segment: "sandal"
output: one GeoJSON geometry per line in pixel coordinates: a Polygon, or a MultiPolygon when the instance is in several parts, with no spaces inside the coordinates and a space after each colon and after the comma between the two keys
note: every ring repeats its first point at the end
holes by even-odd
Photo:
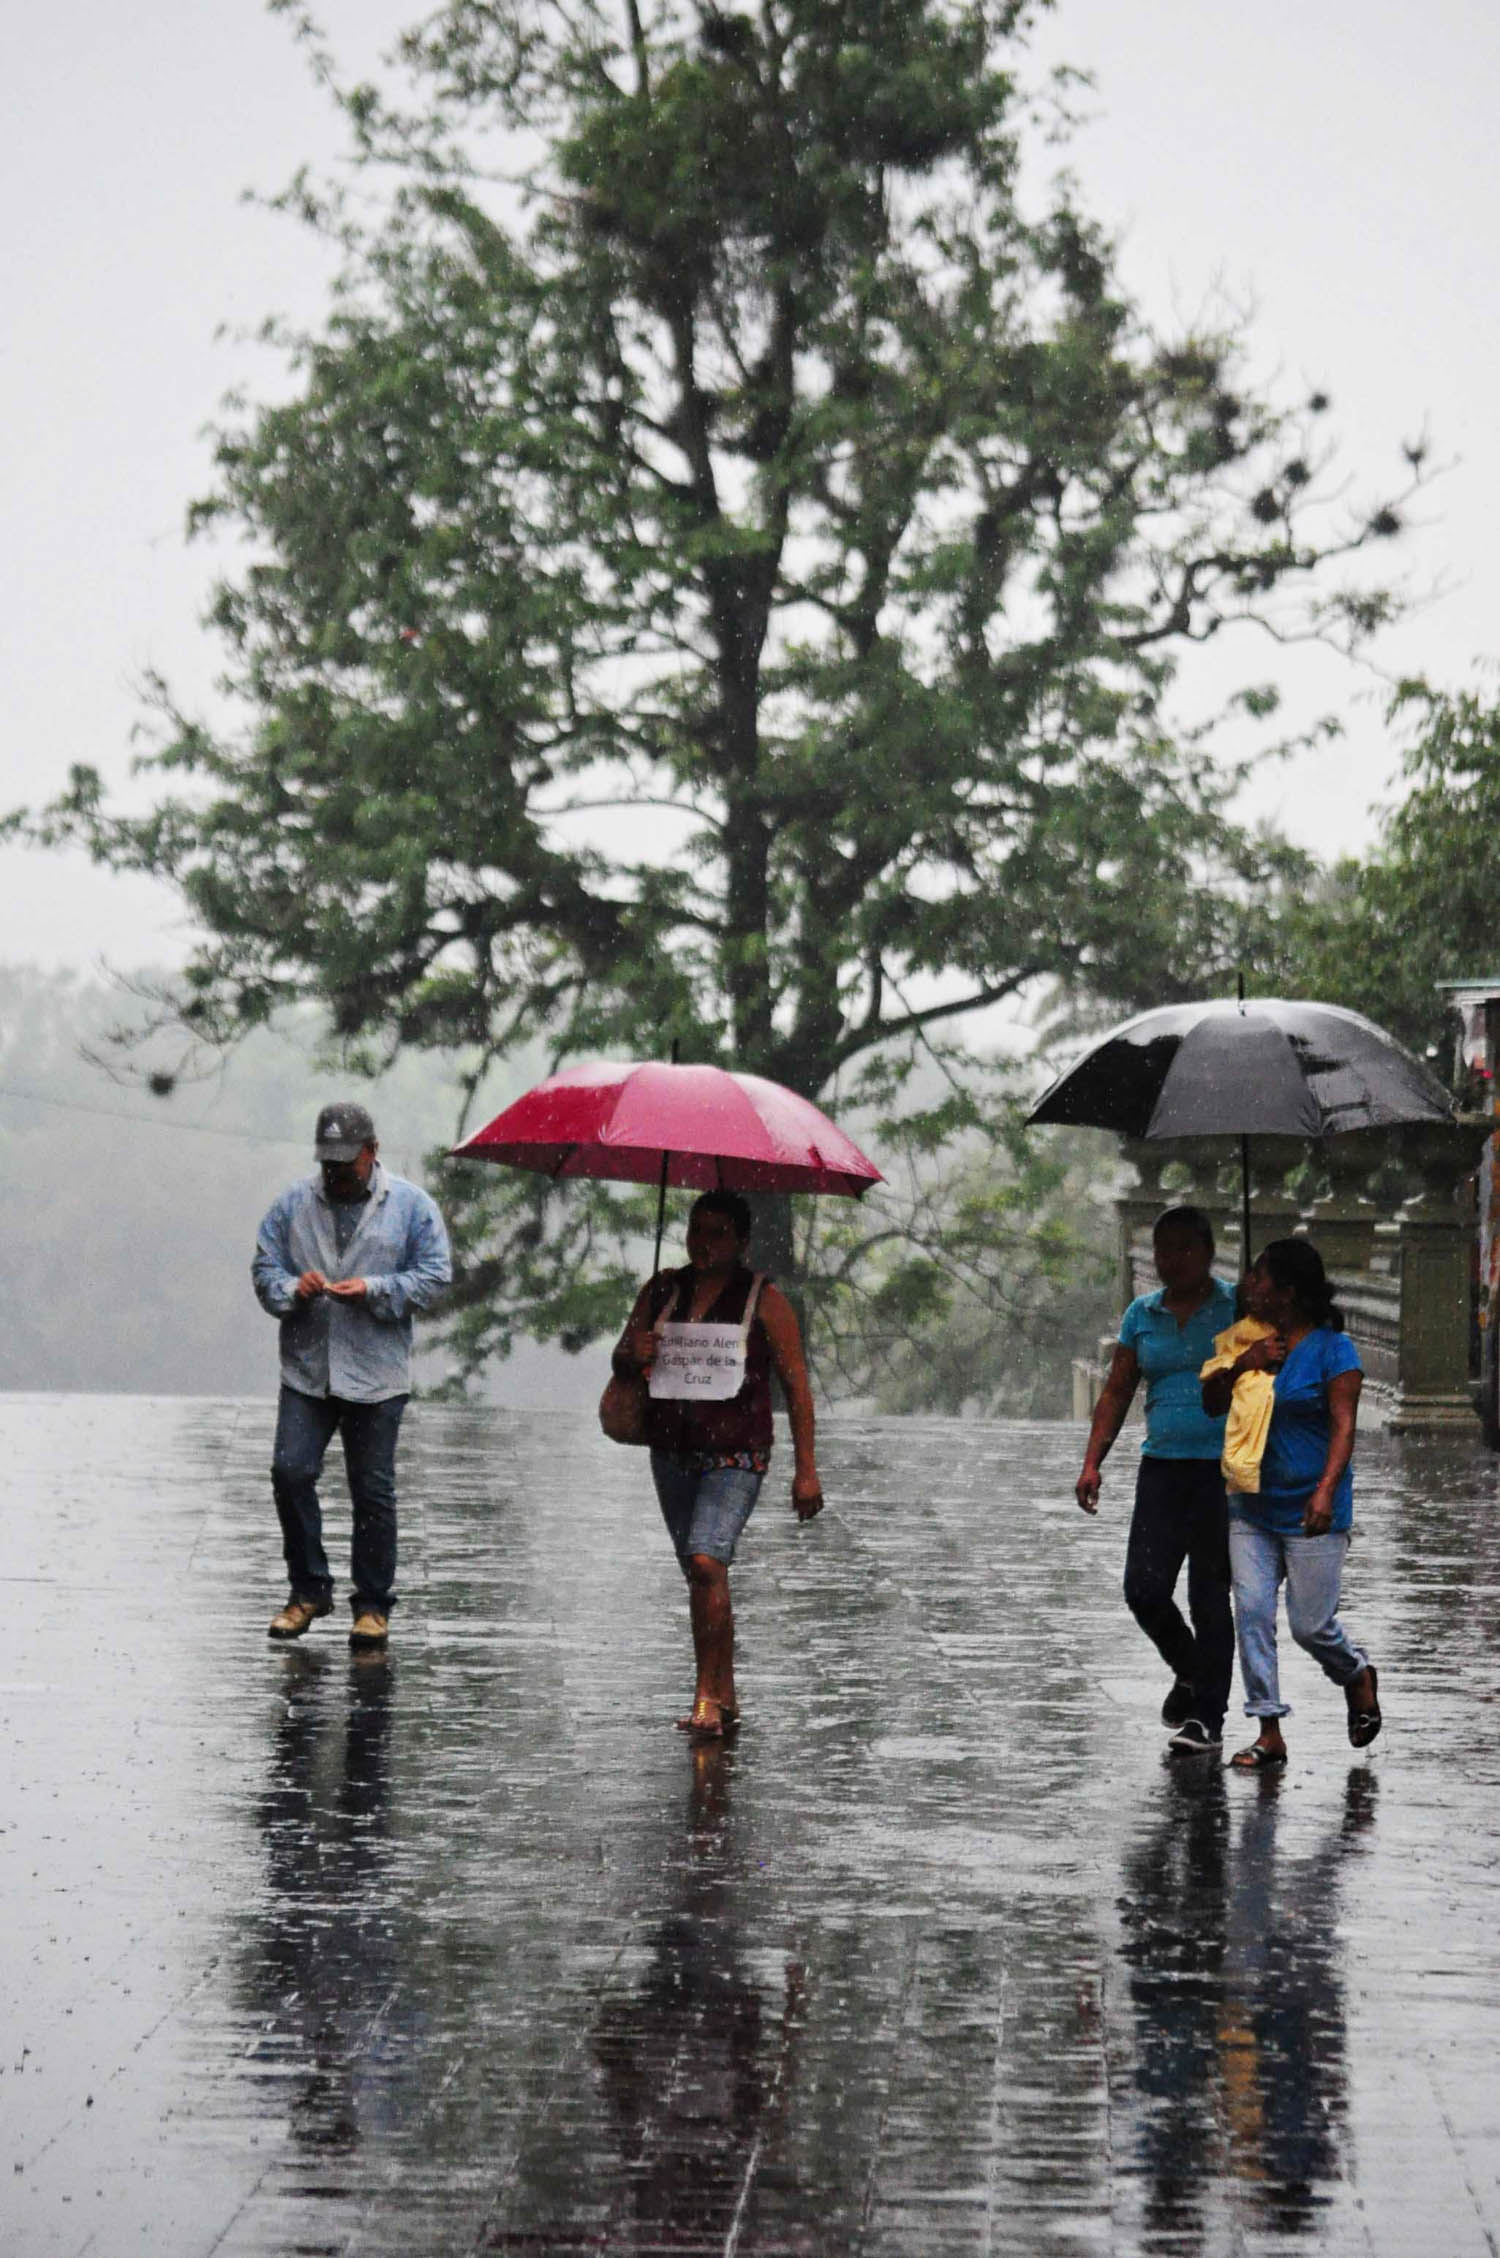
{"type": "Polygon", "coordinates": [[[695,1701],[691,1714],[676,1720],[677,1729],[700,1739],[722,1738],[727,1724],[738,1724],[738,1714],[733,1712],[727,1719],[720,1703],[704,1697],[695,1701]]]}
{"type": "Polygon", "coordinates": [[[1284,1768],[1288,1762],[1285,1747],[1278,1749],[1268,1747],[1258,1741],[1236,1752],[1230,1760],[1230,1768],[1247,1772],[1284,1768]]]}
{"type": "Polygon", "coordinates": [[[1369,1675],[1371,1700],[1368,1708],[1355,1708],[1352,1695],[1352,1684],[1344,1688],[1348,1710],[1348,1737],[1351,1745],[1357,1749],[1366,1747],[1377,1737],[1382,1728],[1383,1720],[1378,1701],[1378,1673],[1373,1662],[1366,1664],[1369,1675]]]}

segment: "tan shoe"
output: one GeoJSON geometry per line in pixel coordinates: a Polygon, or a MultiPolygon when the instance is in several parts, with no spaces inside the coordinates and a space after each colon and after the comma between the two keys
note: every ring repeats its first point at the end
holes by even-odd
{"type": "Polygon", "coordinates": [[[312,1600],[292,1594],[286,1604],[270,1623],[267,1636],[273,1641],[288,1642],[301,1638],[313,1621],[331,1613],[332,1599],[312,1600]]]}
{"type": "Polygon", "coordinates": [[[385,1645],[388,1635],[388,1618],[371,1606],[362,1606],[353,1623],[349,1634],[351,1647],[358,1649],[370,1649],[385,1645]]]}

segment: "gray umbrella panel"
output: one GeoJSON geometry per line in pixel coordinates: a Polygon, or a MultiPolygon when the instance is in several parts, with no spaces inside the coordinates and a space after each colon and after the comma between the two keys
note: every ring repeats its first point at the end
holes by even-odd
{"type": "Polygon", "coordinates": [[[1227,999],[1163,1007],[1130,1020],[1108,1034],[1050,1088],[1030,1117],[1035,1122],[1107,1127],[1129,1136],[1163,1139],[1199,1135],[1293,1135],[1315,1138],[1401,1123],[1452,1118],[1452,1104],[1435,1075],[1373,1022],[1341,1007],[1313,1002],[1227,999]]]}
{"type": "Polygon", "coordinates": [[[1319,1101],[1305,1077],[1300,1060],[1281,1029],[1261,1013],[1203,1017],[1180,1040],[1143,1134],[1158,1138],[1224,1133],[1257,1134],[1278,1132],[1317,1136],[1321,1120],[1319,1101]]]}

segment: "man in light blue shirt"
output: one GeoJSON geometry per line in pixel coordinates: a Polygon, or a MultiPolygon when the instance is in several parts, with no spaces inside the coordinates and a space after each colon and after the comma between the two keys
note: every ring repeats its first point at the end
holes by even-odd
{"type": "Polygon", "coordinates": [[[280,1320],[281,1389],[271,1475],[290,1582],[290,1598],[268,1628],[271,1640],[293,1641],[332,1608],[333,1583],[323,1543],[317,1483],[331,1438],[340,1433],[353,1510],[351,1570],[352,1646],[381,1648],[388,1636],[397,1553],[395,1454],[401,1419],[409,1394],[413,1311],[429,1309],[452,1279],[451,1253],[441,1217],[429,1194],[380,1167],[373,1121],[364,1107],[343,1101],[323,1108],[315,1131],[316,1174],[293,1185],[270,1209],[259,1228],[251,1275],[261,1305],[280,1320]]]}

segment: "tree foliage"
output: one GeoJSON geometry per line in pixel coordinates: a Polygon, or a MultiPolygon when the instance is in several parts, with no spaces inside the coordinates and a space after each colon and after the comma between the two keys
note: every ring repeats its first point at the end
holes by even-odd
{"type": "MultiPolygon", "coordinates": [[[[1043,982],[1129,1004],[1222,981],[1280,853],[1230,820],[1234,778],[1166,713],[1175,653],[1253,618],[1281,633],[1365,634],[1388,605],[1328,568],[1399,529],[1398,508],[1323,496],[1316,398],[1288,412],[1253,393],[1232,334],[1149,335],[1116,280],[1108,242],[1063,189],[1033,212],[1020,195],[1027,9],[1019,0],[767,0],[739,11],[670,0],[450,0],[402,46],[411,94],[337,85],[358,164],[343,195],[299,179],[285,201],[342,246],[345,272],[326,327],[289,341],[297,378],[286,398],[238,411],[217,438],[218,485],[193,522],[235,529],[249,545],[211,612],[246,726],[229,733],[182,712],[160,684],[159,802],[144,818],[116,813],[87,767],[35,830],[178,883],[206,936],[186,969],[184,1018],[216,1041],[315,996],[342,1037],[494,1055],[536,1037],[558,1054],[625,1050],[729,1058],[814,1096],[920,1033],[1043,982]]],[[[547,1219],[530,1189],[486,1193],[473,1222],[491,1241],[470,1282],[523,1281],[547,1219]]]]}
{"type": "Polygon", "coordinates": [[[1327,998],[1365,1012],[1420,1053],[1435,1050],[1445,1064],[1452,1037],[1448,1010],[1437,991],[1438,981],[1492,976],[1500,967],[1495,904],[1500,901],[1500,707],[1475,691],[1448,693],[1414,681],[1401,687],[1391,713],[1412,730],[1402,763],[1407,790],[1385,814],[1375,849],[1367,858],[1343,858],[1320,885],[1288,902],[1279,942],[1283,981],[1295,991],[1327,998]]]}
{"type": "Polygon", "coordinates": [[[873,1111],[872,1139],[884,1157],[888,1181],[857,1209],[829,1202],[808,1225],[803,1257],[808,1321],[824,1383],[872,1400],[879,1409],[1063,1418],[1071,1413],[1071,1359],[1082,1343],[1092,1345],[1112,1321],[1114,1215],[1108,1198],[1115,1172],[1113,1139],[1082,1131],[1038,1138],[1025,1129],[1029,1076],[1015,1065],[977,1066],[961,1053],[931,1052],[923,1074],[910,1059],[894,1070],[884,1061],[864,1075],[859,1095],[873,1111]]]}

